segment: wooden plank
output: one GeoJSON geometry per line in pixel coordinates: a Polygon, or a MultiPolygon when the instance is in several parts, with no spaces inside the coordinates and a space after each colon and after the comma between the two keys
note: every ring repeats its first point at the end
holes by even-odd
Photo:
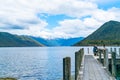
{"type": "Polygon", "coordinates": [[[99,62],[91,55],[85,55],[84,60],[84,68],[83,72],[84,70],[83,75],[83,80],[110,80],[110,76],[111,77],[105,70],[99,62]]]}

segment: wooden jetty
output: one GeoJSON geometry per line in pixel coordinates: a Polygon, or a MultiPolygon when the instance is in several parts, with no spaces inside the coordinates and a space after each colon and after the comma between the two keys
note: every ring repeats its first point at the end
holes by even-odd
{"type": "Polygon", "coordinates": [[[112,80],[112,77],[106,72],[108,71],[105,71],[104,67],[100,64],[99,63],[92,55],[85,55],[84,62],[85,63],[84,66],[83,73],[84,71],[83,76],[84,77],[77,79],[80,80],[112,80]]]}
{"type": "MultiPolygon", "coordinates": [[[[116,49],[113,50],[115,50],[113,53],[111,49],[111,53],[110,51],[109,53],[107,49],[99,49],[98,54],[99,56],[96,57],[96,56],[89,54],[84,54],[84,50],[83,48],[81,49],[77,52],[75,52],[75,80],[116,80],[117,78],[117,71],[118,71],[120,72],[119,70],[118,70],[117,70],[117,66],[120,65],[120,57],[117,56],[116,58],[116,49]]],[[[71,80],[71,70],[70,72],[71,68],[70,57],[66,57],[66,61],[64,57],[63,62],[63,76],[64,74],[63,79],[64,80],[71,80]]]]}

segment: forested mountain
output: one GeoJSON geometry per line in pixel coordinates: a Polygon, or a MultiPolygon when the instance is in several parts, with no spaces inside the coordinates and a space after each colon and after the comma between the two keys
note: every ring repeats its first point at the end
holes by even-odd
{"type": "Polygon", "coordinates": [[[110,21],[105,23],[102,25],[102,26],[90,35],[80,42],[79,41],[76,45],[75,43],[76,46],[85,45],[96,45],[94,44],[99,45],[105,45],[103,44],[108,45],[120,45],[120,22],[116,21],[110,21]]]}
{"type": "Polygon", "coordinates": [[[29,46],[27,47],[34,46],[43,46],[43,45],[29,37],[23,36],[14,35],[6,32],[0,32],[0,47],[25,47],[29,46]]]}

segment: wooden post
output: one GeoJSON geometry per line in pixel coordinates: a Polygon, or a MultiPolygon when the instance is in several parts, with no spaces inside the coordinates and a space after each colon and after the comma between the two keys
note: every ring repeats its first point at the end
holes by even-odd
{"type": "Polygon", "coordinates": [[[77,56],[78,59],[78,71],[79,71],[81,63],[81,50],[77,53],[78,57],[77,56]]]}
{"type": "Polygon", "coordinates": [[[114,52],[112,52],[112,74],[115,78],[116,76],[116,53],[114,52]]]}
{"type": "Polygon", "coordinates": [[[99,52],[99,62],[101,62],[102,64],[101,53],[102,53],[100,49],[99,48],[98,54],[99,52]]]}
{"type": "Polygon", "coordinates": [[[75,80],[77,80],[77,79],[81,65],[82,61],[82,58],[84,53],[84,49],[83,48],[81,49],[77,52],[75,52],[75,80]]]}
{"type": "Polygon", "coordinates": [[[120,47],[119,49],[119,57],[120,55],[120,47]]]}
{"type": "Polygon", "coordinates": [[[106,49],[104,53],[105,53],[105,55],[104,66],[105,66],[107,70],[109,70],[109,66],[108,59],[108,49],[106,49]]]}
{"type": "Polygon", "coordinates": [[[114,52],[116,53],[116,56],[118,56],[117,52],[117,48],[114,48],[114,52]]]}
{"type": "Polygon", "coordinates": [[[104,56],[103,61],[103,65],[105,68],[105,63],[106,57],[105,50],[103,48],[103,56],[104,56]]]}
{"type": "Polygon", "coordinates": [[[89,55],[89,48],[87,48],[88,53],[89,55]]]}
{"type": "Polygon", "coordinates": [[[82,58],[84,54],[84,48],[82,48],[81,50],[82,58]]]}
{"type": "Polygon", "coordinates": [[[114,47],[114,52],[117,53],[116,47],[115,49],[114,47]]]}
{"type": "Polygon", "coordinates": [[[77,80],[78,70],[79,72],[78,60],[78,52],[75,52],[75,80],[77,80]]]}
{"type": "Polygon", "coordinates": [[[79,57],[78,61],[79,60],[78,64],[79,62],[79,71],[81,66],[83,54],[83,49],[80,49],[79,54],[78,52],[79,56],[78,59],[79,57]]]}
{"type": "Polygon", "coordinates": [[[112,48],[110,48],[110,52],[112,52],[112,48]]]}
{"type": "Polygon", "coordinates": [[[63,58],[63,80],[71,80],[71,61],[70,57],[65,57],[67,58],[63,58]]]}
{"type": "Polygon", "coordinates": [[[81,67],[81,65],[84,53],[84,48],[82,48],[80,54],[80,66],[78,67],[81,67]]]}

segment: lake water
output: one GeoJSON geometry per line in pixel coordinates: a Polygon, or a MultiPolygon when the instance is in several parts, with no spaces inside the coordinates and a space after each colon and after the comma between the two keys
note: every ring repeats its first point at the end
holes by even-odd
{"type": "Polygon", "coordinates": [[[70,56],[72,59],[72,74],[74,74],[74,53],[80,49],[79,47],[19,47],[14,47],[12,48],[0,48],[0,77],[14,77],[18,79],[19,80],[61,80],[63,71],[62,67],[63,67],[62,63],[63,61],[63,57],[70,56]]]}
{"type": "MultiPolygon", "coordinates": [[[[82,47],[8,47],[10,48],[6,47],[8,48],[0,48],[0,77],[14,77],[18,79],[19,80],[61,80],[63,76],[63,68],[62,61],[63,63],[63,58],[67,56],[71,57],[72,69],[72,75],[74,75],[74,53],[80,49],[82,47]]],[[[86,54],[92,54],[92,47],[89,47],[89,52],[87,51],[88,49],[88,47],[84,47],[85,53],[86,54]]],[[[111,47],[107,47],[109,48],[109,52],[111,47]]]]}

